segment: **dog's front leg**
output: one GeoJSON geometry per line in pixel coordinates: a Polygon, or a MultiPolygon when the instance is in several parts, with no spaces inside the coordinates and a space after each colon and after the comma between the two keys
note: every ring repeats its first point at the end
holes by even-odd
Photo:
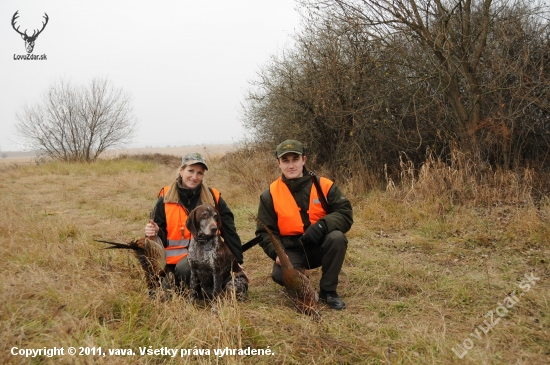
{"type": "Polygon", "coordinates": [[[190,299],[192,302],[196,300],[197,299],[200,288],[200,283],[194,271],[195,270],[191,270],[190,279],[190,299]]]}
{"type": "Polygon", "coordinates": [[[222,277],[222,273],[218,270],[214,270],[213,277],[213,298],[215,298],[221,293],[222,289],[223,282],[222,277]]]}

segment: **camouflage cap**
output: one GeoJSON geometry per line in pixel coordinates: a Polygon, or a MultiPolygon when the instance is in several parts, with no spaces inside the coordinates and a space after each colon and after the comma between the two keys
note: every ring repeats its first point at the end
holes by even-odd
{"type": "Polygon", "coordinates": [[[302,155],[304,154],[304,147],[302,143],[296,140],[286,140],[277,146],[275,153],[276,157],[279,158],[288,153],[296,153],[302,155]]]}
{"type": "Polygon", "coordinates": [[[208,171],[208,167],[202,154],[198,153],[187,153],[182,159],[182,166],[191,165],[199,163],[204,165],[205,167],[208,171]]]}

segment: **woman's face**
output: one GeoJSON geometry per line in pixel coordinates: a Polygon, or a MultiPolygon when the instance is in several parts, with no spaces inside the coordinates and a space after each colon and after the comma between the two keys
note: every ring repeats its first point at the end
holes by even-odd
{"type": "Polygon", "coordinates": [[[180,175],[182,178],[182,183],[188,188],[193,189],[200,185],[204,177],[205,169],[204,165],[197,163],[180,168],[180,175]]]}

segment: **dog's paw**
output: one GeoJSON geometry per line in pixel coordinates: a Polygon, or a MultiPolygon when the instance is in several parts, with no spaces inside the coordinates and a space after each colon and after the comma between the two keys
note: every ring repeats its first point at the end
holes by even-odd
{"type": "Polygon", "coordinates": [[[227,293],[233,296],[233,294],[238,301],[245,301],[247,298],[248,286],[248,282],[244,276],[242,277],[235,277],[234,279],[227,283],[225,289],[227,293]]]}
{"type": "Polygon", "coordinates": [[[198,293],[194,290],[190,290],[189,297],[188,296],[190,304],[191,303],[195,303],[197,301],[198,297],[198,293]]]}

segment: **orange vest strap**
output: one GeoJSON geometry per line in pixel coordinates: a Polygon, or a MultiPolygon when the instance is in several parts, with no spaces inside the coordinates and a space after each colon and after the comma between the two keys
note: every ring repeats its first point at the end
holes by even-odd
{"type": "MultiPolygon", "coordinates": [[[[324,217],[327,213],[323,208],[314,183],[312,185],[312,189],[310,195],[310,201],[308,213],[311,225],[315,223],[320,219],[324,217]]],[[[321,189],[326,199],[328,200],[328,193],[333,184],[331,180],[320,176],[320,183],[321,189]]]]}
{"type": "Polygon", "coordinates": [[[212,192],[214,196],[215,202],[218,203],[220,198],[220,192],[217,190],[213,188],[209,188],[212,192]]]}
{"type": "Polygon", "coordinates": [[[158,198],[159,198],[163,196],[164,196],[165,192],[166,194],[170,188],[170,186],[165,186],[159,191],[158,198]]]}

